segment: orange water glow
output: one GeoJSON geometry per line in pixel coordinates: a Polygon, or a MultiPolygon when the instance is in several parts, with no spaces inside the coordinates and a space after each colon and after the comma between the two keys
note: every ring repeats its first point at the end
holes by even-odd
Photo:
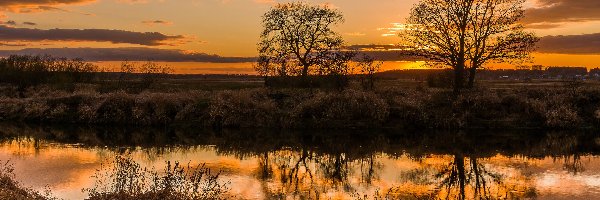
{"type": "MultiPolygon", "coordinates": [[[[569,162],[549,158],[532,159],[498,155],[487,158],[471,158],[454,155],[431,155],[421,159],[416,159],[405,156],[395,157],[381,153],[373,155],[370,159],[347,162],[347,155],[319,155],[304,151],[282,150],[241,158],[234,155],[224,154],[209,146],[182,149],[175,148],[168,151],[138,148],[119,153],[129,155],[144,167],[162,169],[165,165],[165,161],[178,161],[192,165],[204,163],[210,168],[223,171],[222,179],[230,182],[231,193],[240,199],[262,199],[282,195],[292,198],[354,199],[358,196],[366,195],[370,197],[380,192],[399,196],[428,196],[438,198],[456,198],[461,195],[460,180],[451,181],[445,184],[443,179],[451,178],[454,170],[463,162],[467,176],[472,173],[475,165],[482,171],[481,181],[487,181],[485,193],[500,198],[516,198],[531,197],[534,193],[539,199],[550,196],[557,198],[570,196],[574,199],[588,199],[600,193],[600,158],[592,156],[580,156],[579,163],[586,167],[584,172],[573,174],[565,170],[565,164],[569,162]],[[374,170],[374,174],[366,175],[370,170],[374,170]]],[[[102,148],[85,148],[77,146],[61,145],[33,139],[21,139],[3,142],[0,146],[0,160],[9,160],[14,164],[16,177],[22,184],[41,191],[48,185],[57,197],[68,199],[80,199],[86,196],[80,189],[93,186],[92,176],[101,163],[106,162],[116,155],[115,151],[102,148]]],[[[472,181],[464,187],[465,198],[474,198],[474,194],[483,192],[472,181]]]]}

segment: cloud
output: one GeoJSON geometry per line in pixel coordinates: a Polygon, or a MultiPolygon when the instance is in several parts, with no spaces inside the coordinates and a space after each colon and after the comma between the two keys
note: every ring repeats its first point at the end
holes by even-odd
{"type": "Polygon", "coordinates": [[[24,28],[17,28],[0,25],[0,40],[3,41],[87,41],[100,42],[123,43],[144,45],[149,46],[168,45],[172,45],[185,42],[185,37],[180,35],[171,36],[156,32],[136,32],[120,30],[98,29],[51,29],[47,30],[24,28]]]}
{"type": "Polygon", "coordinates": [[[255,3],[264,4],[273,4],[277,2],[274,0],[254,0],[255,3]]]}
{"type": "Polygon", "coordinates": [[[562,23],[569,22],[578,22],[595,21],[600,20],[600,0],[537,0],[535,6],[526,10],[525,17],[523,21],[525,24],[537,26],[536,28],[551,28],[562,25],[562,23]],[[553,24],[556,26],[549,26],[549,24],[553,24]],[[541,25],[547,25],[545,26],[539,26],[541,25]]]}
{"type": "Polygon", "coordinates": [[[595,34],[572,35],[548,36],[542,37],[538,43],[538,52],[545,53],[575,54],[600,54],[600,33],[593,33],[595,34]]]}
{"type": "Polygon", "coordinates": [[[66,11],[55,6],[60,6],[76,4],[81,4],[94,2],[97,0],[2,0],[0,3],[0,11],[5,11],[19,13],[25,13],[56,10],[62,11],[66,11]]]}
{"type": "Polygon", "coordinates": [[[350,36],[357,37],[361,36],[365,36],[367,34],[360,32],[347,32],[349,33],[345,33],[345,35],[350,36]]]}
{"type": "Polygon", "coordinates": [[[14,26],[18,24],[14,21],[12,20],[11,20],[4,22],[0,22],[0,24],[7,24],[5,25],[14,26]]]}
{"type": "Polygon", "coordinates": [[[38,23],[30,22],[24,22],[21,24],[31,26],[36,26],[37,24],[38,23]]]}
{"type": "Polygon", "coordinates": [[[148,3],[148,0],[118,0],[116,1],[120,3],[135,4],[144,4],[148,3]]]}
{"type": "Polygon", "coordinates": [[[31,48],[27,49],[17,50],[0,50],[0,57],[12,55],[50,55],[58,57],[75,58],[81,58],[90,61],[122,61],[126,60],[131,61],[145,61],[149,60],[158,61],[183,62],[202,62],[225,63],[253,62],[257,59],[249,57],[224,57],[202,53],[189,53],[183,50],[169,49],[143,48],[47,48],[47,49],[31,48]]]}
{"type": "Polygon", "coordinates": [[[169,21],[159,20],[149,20],[147,21],[142,21],[142,23],[148,26],[161,25],[172,25],[173,23],[169,21]]]}

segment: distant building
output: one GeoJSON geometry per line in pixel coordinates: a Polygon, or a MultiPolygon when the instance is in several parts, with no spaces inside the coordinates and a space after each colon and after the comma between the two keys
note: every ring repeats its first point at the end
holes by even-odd
{"type": "Polygon", "coordinates": [[[533,65],[532,67],[531,65],[531,70],[536,70],[540,71],[543,70],[544,66],[540,65],[533,65]]]}
{"type": "Polygon", "coordinates": [[[565,79],[574,78],[579,78],[584,76],[588,74],[587,68],[583,67],[549,67],[546,71],[550,77],[551,78],[556,78],[560,79],[565,78],[565,79]]]}

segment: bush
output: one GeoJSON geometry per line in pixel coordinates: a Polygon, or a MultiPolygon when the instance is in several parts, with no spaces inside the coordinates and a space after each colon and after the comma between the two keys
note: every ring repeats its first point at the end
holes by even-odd
{"type": "Polygon", "coordinates": [[[133,119],[136,123],[145,125],[160,124],[168,124],[172,123],[177,115],[186,105],[191,103],[193,100],[192,94],[175,93],[174,94],[158,93],[143,93],[136,96],[135,105],[133,109],[133,119]]]}
{"type": "Polygon", "coordinates": [[[105,124],[122,124],[125,122],[130,122],[133,118],[133,109],[135,105],[135,98],[131,95],[120,92],[110,94],[105,97],[96,111],[96,117],[95,122],[105,124]]]}
{"type": "Polygon", "coordinates": [[[551,128],[556,128],[560,129],[569,128],[573,128],[577,127],[581,124],[581,120],[576,111],[570,105],[566,104],[562,104],[552,108],[548,109],[545,114],[545,123],[546,127],[551,128]]]}
{"type": "Polygon", "coordinates": [[[347,90],[337,93],[332,93],[318,92],[312,98],[304,100],[295,108],[291,112],[291,120],[292,126],[301,126],[305,125],[319,127],[339,127],[370,126],[383,123],[387,118],[389,114],[389,107],[386,101],[381,99],[376,93],[353,90],[347,90]]]}
{"type": "Polygon", "coordinates": [[[210,124],[219,127],[272,127],[278,125],[278,110],[274,101],[269,98],[265,90],[239,90],[237,91],[223,91],[216,94],[211,101],[209,108],[210,124]]]}
{"type": "Polygon", "coordinates": [[[93,177],[95,180],[95,187],[83,189],[90,194],[88,199],[97,200],[124,199],[153,199],[157,200],[161,199],[182,200],[216,200],[232,198],[227,195],[229,189],[227,186],[228,183],[224,183],[219,180],[220,173],[212,174],[211,170],[202,165],[195,167],[189,166],[185,167],[176,162],[173,164],[167,160],[165,169],[161,173],[143,168],[129,157],[116,156],[114,161],[111,166],[106,167],[102,166],[93,177]]]}

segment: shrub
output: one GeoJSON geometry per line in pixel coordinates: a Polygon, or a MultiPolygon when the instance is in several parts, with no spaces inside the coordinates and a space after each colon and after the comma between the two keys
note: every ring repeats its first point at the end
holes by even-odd
{"type": "Polygon", "coordinates": [[[374,93],[354,90],[347,90],[337,93],[332,93],[318,92],[311,98],[307,99],[302,102],[295,108],[291,112],[291,118],[292,126],[297,126],[306,124],[318,127],[335,127],[358,126],[369,126],[383,123],[387,118],[389,114],[389,107],[387,102],[374,93]]]}
{"type": "Polygon", "coordinates": [[[122,92],[117,92],[106,95],[96,111],[95,117],[95,123],[114,124],[121,124],[129,122],[133,119],[133,113],[132,109],[135,105],[135,99],[132,95],[126,94],[122,92]]]}
{"type": "Polygon", "coordinates": [[[160,93],[143,93],[139,95],[136,95],[135,106],[133,109],[133,119],[136,123],[145,125],[160,124],[168,124],[174,121],[179,111],[183,109],[188,104],[192,102],[193,100],[190,94],[176,93],[172,94],[160,93]]]}
{"type": "Polygon", "coordinates": [[[209,108],[210,124],[221,127],[272,127],[277,125],[278,120],[277,105],[268,96],[266,90],[250,90],[224,91],[217,93],[211,100],[209,108]]]}
{"type": "Polygon", "coordinates": [[[165,169],[161,173],[143,168],[129,157],[117,156],[111,166],[102,166],[93,177],[95,180],[95,187],[83,189],[89,193],[89,199],[97,200],[120,199],[150,199],[197,200],[217,200],[230,198],[227,194],[229,190],[227,184],[219,180],[220,173],[212,174],[211,170],[202,165],[195,167],[189,166],[185,167],[176,162],[173,164],[167,160],[165,169]]]}
{"type": "Polygon", "coordinates": [[[561,104],[547,110],[545,114],[545,123],[546,127],[551,128],[572,128],[576,127],[581,124],[581,120],[576,112],[570,105],[566,104],[561,104]]]}

